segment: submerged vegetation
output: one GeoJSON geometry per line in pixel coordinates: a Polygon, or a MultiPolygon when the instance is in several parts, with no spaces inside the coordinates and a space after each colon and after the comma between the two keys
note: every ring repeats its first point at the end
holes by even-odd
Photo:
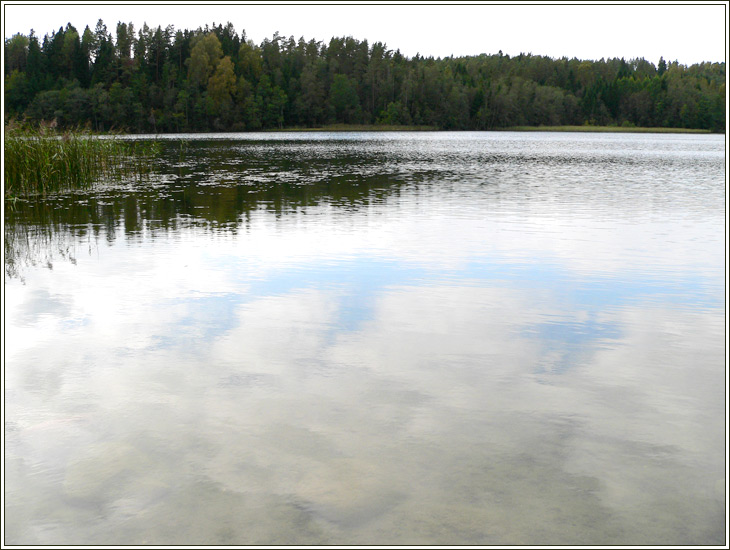
{"type": "Polygon", "coordinates": [[[151,170],[151,161],[159,148],[155,142],[123,141],[113,136],[94,136],[81,131],[55,133],[45,125],[33,130],[6,127],[4,143],[4,164],[5,198],[51,193],[71,189],[87,188],[101,182],[138,178],[151,170]]]}
{"type": "Polygon", "coordinates": [[[89,125],[96,132],[113,130],[143,133],[218,131],[248,131],[289,128],[320,128],[335,124],[429,127],[444,130],[486,130],[525,126],[554,126],[573,125],[686,128],[725,132],[726,87],[725,62],[705,62],[688,66],[660,58],[656,64],[643,58],[587,60],[565,57],[558,59],[527,53],[512,57],[501,52],[460,57],[407,57],[382,43],[337,36],[326,42],[281,36],[277,33],[258,44],[237,32],[231,23],[192,30],[164,27],[135,29],[132,23],[117,22],[114,35],[100,19],[95,28],[75,29],[70,23],[43,37],[17,34],[5,41],[5,108],[8,115],[33,121],[56,120],[62,128],[89,125]]]}

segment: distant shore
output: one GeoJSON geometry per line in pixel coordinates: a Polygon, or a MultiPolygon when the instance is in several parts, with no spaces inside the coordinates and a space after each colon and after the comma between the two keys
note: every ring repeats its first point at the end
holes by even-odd
{"type": "Polygon", "coordinates": [[[557,132],[602,132],[609,133],[613,132],[620,133],[667,133],[690,134],[710,134],[711,130],[701,129],[671,128],[663,127],[641,127],[619,126],[603,126],[581,125],[575,125],[573,126],[519,126],[502,129],[505,131],[534,131],[557,132]]]}
{"type": "Polygon", "coordinates": [[[438,131],[438,127],[419,125],[399,125],[355,124],[347,124],[340,123],[336,124],[332,124],[320,127],[290,127],[279,129],[273,129],[259,130],[263,132],[406,132],[429,131],[438,131]]]}
{"type": "MultiPolygon", "coordinates": [[[[661,127],[631,127],[617,126],[568,125],[564,126],[519,126],[494,129],[489,131],[501,132],[506,131],[533,132],[596,132],[609,133],[613,132],[620,133],[666,133],[689,134],[710,134],[711,130],[699,129],[671,128],[661,127]]],[[[285,132],[406,132],[439,131],[438,127],[428,126],[398,125],[369,125],[347,124],[333,124],[320,127],[309,128],[297,127],[269,130],[264,131],[285,132]]]]}
{"type": "MultiPolygon", "coordinates": [[[[705,129],[699,129],[655,127],[605,126],[589,125],[564,125],[560,126],[517,126],[491,129],[481,131],[494,132],[575,132],[613,133],[663,133],[686,134],[712,134],[711,130],[705,129]]],[[[435,126],[419,125],[406,125],[350,124],[339,123],[316,127],[294,127],[259,129],[232,133],[284,132],[302,133],[313,132],[434,132],[441,131],[468,132],[481,130],[443,130],[435,126]]],[[[48,123],[41,123],[41,127],[50,135],[75,135],[94,134],[87,129],[63,130],[49,129],[48,123]]],[[[28,131],[32,134],[37,130],[19,124],[15,121],[9,121],[4,126],[6,135],[28,131]]],[[[99,132],[95,135],[118,135],[128,133],[121,130],[114,130],[105,132],[99,132]]],[[[176,132],[161,132],[156,135],[177,134],[176,132]]],[[[193,133],[217,133],[215,132],[189,132],[193,133]]],[[[128,135],[136,135],[134,132],[128,135]]]]}

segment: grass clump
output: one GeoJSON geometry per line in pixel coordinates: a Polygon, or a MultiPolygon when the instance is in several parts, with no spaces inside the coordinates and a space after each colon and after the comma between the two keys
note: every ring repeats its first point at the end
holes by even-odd
{"type": "Polygon", "coordinates": [[[82,131],[56,133],[47,127],[42,126],[37,129],[19,129],[6,126],[4,141],[4,174],[6,198],[50,193],[75,189],[87,189],[101,182],[137,178],[149,172],[152,158],[158,154],[158,143],[137,141],[127,142],[113,136],[94,136],[82,131]]]}

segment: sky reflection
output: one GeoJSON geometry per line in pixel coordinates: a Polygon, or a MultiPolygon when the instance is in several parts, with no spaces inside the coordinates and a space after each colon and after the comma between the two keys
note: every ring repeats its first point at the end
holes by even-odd
{"type": "MultiPolygon", "coordinates": [[[[55,226],[52,246],[74,251],[72,263],[62,255],[47,266],[48,234],[15,227],[21,276],[5,276],[6,534],[12,543],[257,544],[718,544],[725,536],[724,274],[722,215],[711,207],[705,216],[670,222],[664,212],[624,210],[612,219],[605,210],[567,217],[570,204],[529,203],[529,215],[515,215],[523,190],[515,189],[501,198],[467,182],[462,188],[400,186],[355,209],[339,208],[324,198],[301,208],[222,210],[223,227],[170,217],[150,231],[117,209],[109,224],[55,226]]],[[[231,205],[242,196],[230,189],[219,191],[231,205]]]]}

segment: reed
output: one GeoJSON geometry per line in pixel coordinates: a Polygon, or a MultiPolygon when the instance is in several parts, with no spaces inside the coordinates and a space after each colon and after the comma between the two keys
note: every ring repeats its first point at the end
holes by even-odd
{"type": "Polygon", "coordinates": [[[36,130],[18,130],[6,128],[4,143],[4,158],[5,198],[50,193],[74,189],[86,189],[102,183],[143,177],[150,172],[153,158],[157,155],[160,146],[155,142],[127,142],[113,136],[100,137],[81,132],[66,132],[59,136],[42,127],[36,130]]]}

